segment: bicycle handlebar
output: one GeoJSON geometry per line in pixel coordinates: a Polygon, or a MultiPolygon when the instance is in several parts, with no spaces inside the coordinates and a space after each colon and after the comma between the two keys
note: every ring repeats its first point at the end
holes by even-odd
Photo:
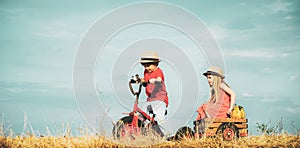
{"type": "Polygon", "coordinates": [[[138,98],[141,92],[142,84],[141,83],[141,79],[140,79],[138,74],[136,74],[135,77],[133,75],[129,82],[129,87],[132,94],[137,96],[137,98],[138,98]],[[135,92],[132,86],[132,84],[139,84],[139,87],[137,92],[135,92]]]}

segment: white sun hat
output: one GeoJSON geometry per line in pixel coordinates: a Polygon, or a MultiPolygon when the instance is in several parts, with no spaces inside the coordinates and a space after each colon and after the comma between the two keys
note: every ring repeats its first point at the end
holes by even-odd
{"type": "Polygon", "coordinates": [[[212,66],[204,73],[202,74],[207,77],[207,75],[212,75],[221,77],[223,80],[225,77],[223,74],[223,72],[221,68],[216,66],[212,66]]]}
{"type": "Polygon", "coordinates": [[[141,64],[152,63],[160,62],[160,60],[158,56],[158,53],[154,51],[146,51],[142,54],[140,62],[141,64]]]}

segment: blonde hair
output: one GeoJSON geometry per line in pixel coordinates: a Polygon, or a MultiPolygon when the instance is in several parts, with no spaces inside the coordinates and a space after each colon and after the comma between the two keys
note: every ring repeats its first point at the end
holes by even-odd
{"type": "Polygon", "coordinates": [[[218,102],[218,101],[220,97],[220,86],[222,83],[229,87],[227,83],[220,77],[219,76],[211,75],[212,77],[212,82],[213,80],[210,93],[210,101],[212,101],[214,103],[218,102]]]}

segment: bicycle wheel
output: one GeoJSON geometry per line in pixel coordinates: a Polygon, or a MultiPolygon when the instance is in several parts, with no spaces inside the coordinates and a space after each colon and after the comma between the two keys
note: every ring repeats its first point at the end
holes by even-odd
{"type": "Polygon", "coordinates": [[[132,116],[126,116],[122,118],[118,120],[118,121],[114,126],[112,132],[114,137],[118,139],[123,138],[127,136],[133,138],[133,140],[136,135],[140,135],[144,127],[144,123],[140,120],[138,118],[138,122],[137,126],[133,126],[132,122],[133,118],[132,116]]]}

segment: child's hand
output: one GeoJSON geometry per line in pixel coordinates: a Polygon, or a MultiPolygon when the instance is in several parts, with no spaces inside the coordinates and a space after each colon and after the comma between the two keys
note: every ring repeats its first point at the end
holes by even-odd
{"type": "Polygon", "coordinates": [[[231,115],[232,109],[230,108],[227,112],[227,114],[231,115]]]}
{"type": "Polygon", "coordinates": [[[141,81],[140,81],[143,86],[146,87],[147,85],[147,83],[144,78],[140,78],[141,81]]]}

